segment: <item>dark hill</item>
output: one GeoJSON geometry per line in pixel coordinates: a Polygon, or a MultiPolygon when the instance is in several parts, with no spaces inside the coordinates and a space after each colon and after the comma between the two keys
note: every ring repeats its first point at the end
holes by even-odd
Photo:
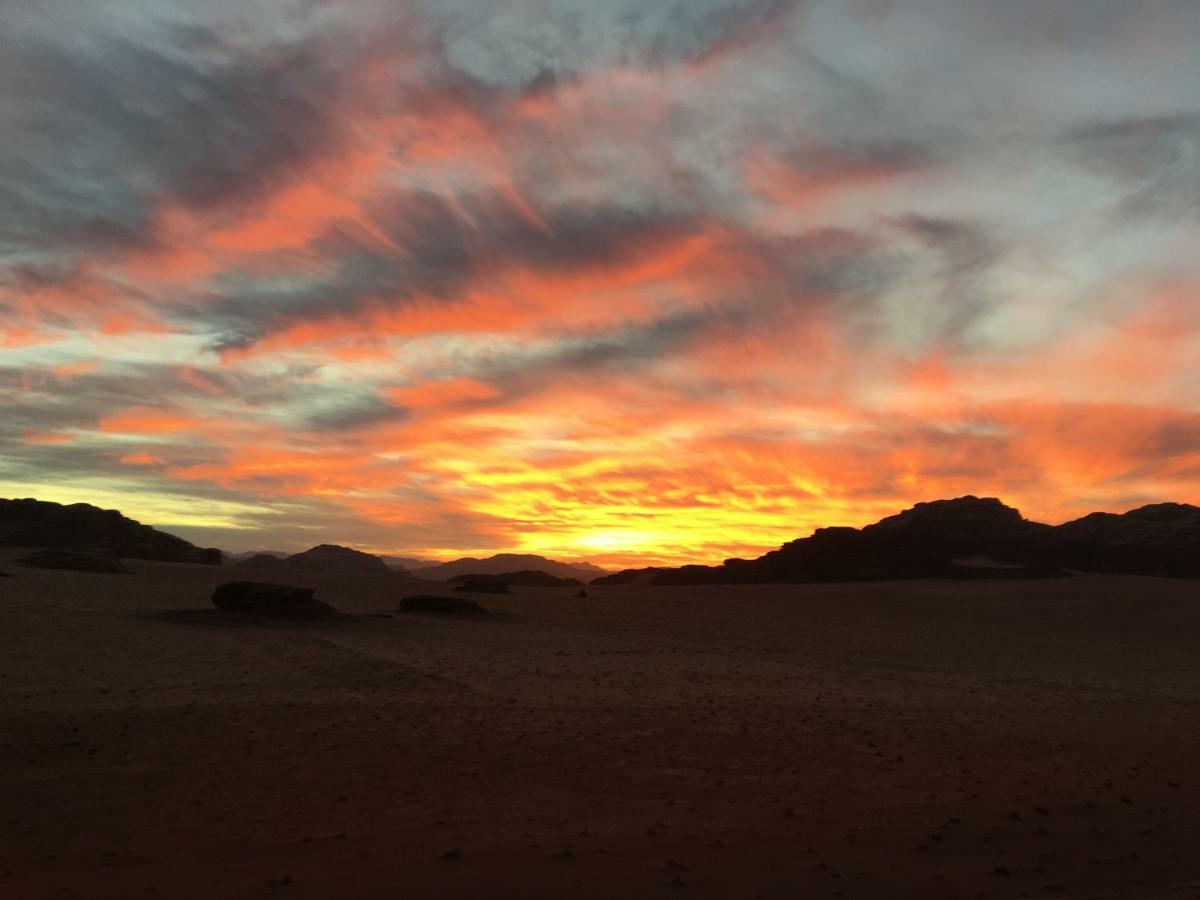
{"type": "Polygon", "coordinates": [[[956,558],[983,555],[1001,560],[1022,560],[1049,528],[1024,520],[1018,511],[993,498],[967,497],[923,503],[864,528],[834,527],[817,529],[811,537],[795,540],[754,560],[732,559],[717,567],[688,566],[660,571],[650,577],[650,584],[666,585],[713,583],[817,582],[863,581],[946,576],[956,558]]]}
{"type": "Polygon", "coordinates": [[[1033,577],[1053,575],[1061,568],[1124,574],[1200,577],[1200,507],[1171,503],[1148,506],[1120,515],[1098,513],[1055,527],[1029,521],[997,499],[970,497],[924,503],[860,529],[844,527],[823,528],[753,560],[731,559],[719,566],[684,566],[679,568],[628,570],[594,581],[599,585],[642,583],[661,585],[786,582],[841,582],[933,577],[1033,577]],[[972,558],[1008,565],[965,565],[959,561],[972,558]]]}
{"type": "Polygon", "coordinates": [[[1175,503],[1162,503],[1142,507],[1123,514],[1095,513],[1054,528],[1044,552],[1046,556],[1068,567],[1097,572],[1200,578],[1200,507],[1175,503]]]}
{"type": "Polygon", "coordinates": [[[142,524],[114,510],[106,510],[87,504],[64,505],[32,499],[0,499],[0,546],[33,547],[95,551],[118,557],[161,561],[220,564],[222,556],[219,550],[199,548],[183,539],[142,524]]]}
{"type": "Polygon", "coordinates": [[[394,576],[398,574],[379,557],[339,545],[323,544],[293,555],[280,562],[283,570],[316,572],[327,574],[378,575],[394,576]]]}
{"type": "Polygon", "coordinates": [[[564,563],[536,555],[501,553],[485,559],[467,558],[411,571],[412,576],[435,581],[448,581],[458,576],[469,575],[492,575],[531,570],[543,572],[561,578],[574,578],[587,582],[598,576],[604,575],[606,571],[586,563],[564,563]]]}

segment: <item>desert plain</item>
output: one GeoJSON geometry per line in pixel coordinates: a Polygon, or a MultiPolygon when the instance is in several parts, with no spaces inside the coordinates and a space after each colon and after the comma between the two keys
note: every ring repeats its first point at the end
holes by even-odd
{"type": "Polygon", "coordinates": [[[1102,575],[1023,581],[916,581],[860,584],[669,587],[515,588],[511,596],[479,596],[492,615],[468,618],[399,614],[401,596],[446,588],[408,579],[268,573],[260,579],[306,586],[347,615],[337,621],[281,624],[231,622],[210,607],[214,586],[249,574],[200,565],[130,561],[131,575],[22,569],[15,550],[0,552],[0,678],[0,893],[6,898],[243,897],[320,898],[796,898],[1200,897],[1200,582],[1102,575]]]}

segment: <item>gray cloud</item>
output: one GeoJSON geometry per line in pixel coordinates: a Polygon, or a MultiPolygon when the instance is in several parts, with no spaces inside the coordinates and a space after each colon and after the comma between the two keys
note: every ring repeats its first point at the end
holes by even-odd
{"type": "Polygon", "coordinates": [[[115,247],[152,244],[151,219],[159,202],[204,206],[247,201],[287,179],[297,166],[327,150],[336,137],[329,114],[345,58],[334,39],[283,40],[248,44],[214,28],[200,25],[163,25],[151,32],[127,33],[102,20],[93,30],[10,28],[0,34],[0,76],[9,87],[7,100],[0,102],[0,128],[8,137],[0,146],[0,255],[24,259],[28,277],[53,278],[68,262],[43,256],[49,248],[95,252],[115,247]]]}
{"type": "Polygon", "coordinates": [[[741,48],[764,35],[764,30],[804,5],[803,0],[614,0],[602,4],[580,0],[560,0],[552,4],[531,4],[513,0],[422,0],[422,8],[442,29],[446,59],[451,66],[483,84],[506,90],[539,89],[614,63],[647,66],[695,60],[741,48]]]}
{"type": "Polygon", "coordinates": [[[201,299],[189,312],[203,327],[216,331],[215,348],[223,350],[247,347],[274,331],[299,322],[351,316],[368,308],[400,307],[415,300],[453,302],[470,283],[486,288],[489,273],[526,267],[546,273],[621,263],[638,257],[666,241],[691,233],[701,224],[682,213],[660,210],[635,210],[619,206],[580,206],[540,210],[545,226],[529,218],[501,196],[492,194],[458,198],[455,203],[430,192],[399,194],[377,206],[373,220],[403,252],[388,249],[341,230],[325,236],[304,253],[326,260],[326,270],[315,278],[229,273],[215,283],[212,296],[201,299]]]}

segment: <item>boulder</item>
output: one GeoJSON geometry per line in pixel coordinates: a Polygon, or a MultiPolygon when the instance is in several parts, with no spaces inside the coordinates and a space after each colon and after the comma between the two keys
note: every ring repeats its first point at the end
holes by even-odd
{"type": "Polygon", "coordinates": [[[35,552],[16,561],[25,567],[98,573],[127,574],[131,571],[116,558],[90,554],[67,550],[50,549],[35,552]]]}
{"type": "Polygon", "coordinates": [[[429,613],[443,615],[475,615],[486,614],[488,611],[474,600],[464,598],[429,595],[414,595],[402,598],[399,608],[401,612],[429,613]]]}
{"type": "Polygon", "coordinates": [[[270,583],[241,581],[224,583],[215,589],[211,598],[213,604],[220,609],[273,618],[326,618],[336,615],[336,609],[314,598],[314,589],[270,583]]]}

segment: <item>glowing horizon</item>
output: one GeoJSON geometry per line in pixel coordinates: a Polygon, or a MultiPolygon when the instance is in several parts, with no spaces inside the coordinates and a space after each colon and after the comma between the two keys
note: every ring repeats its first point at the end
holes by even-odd
{"type": "Polygon", "coordinates": [[[610,2],[217,0],[204,4],[48,0],[7,10],[0,71],[15,89],[0,101],[0,494],[107,506],[206,546],[299,549],[326,541],[433,560],[518,551],[615,567],[756,556],[826,524],[862,525],[926,499],[993,495],[1046,523],[1167,500],[1200,502],[1200,66],[1200,7],[1177,0],[1138,5],[950,0],[610,2]]]}

